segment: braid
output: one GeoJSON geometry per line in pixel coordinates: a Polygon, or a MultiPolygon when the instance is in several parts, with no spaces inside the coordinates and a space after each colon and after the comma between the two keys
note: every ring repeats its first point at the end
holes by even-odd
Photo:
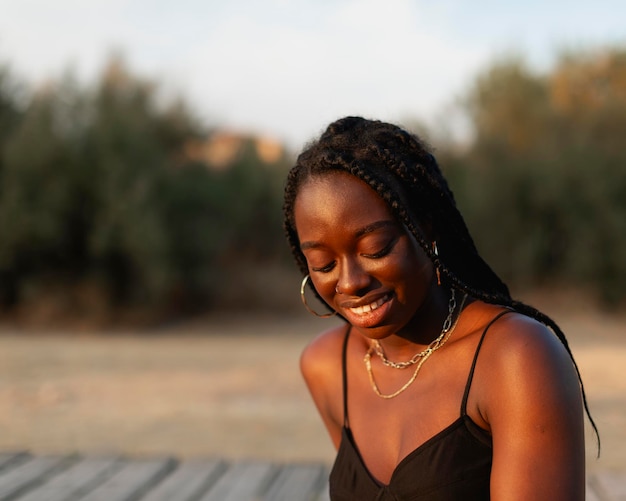
{"type": "MultiPolygon", "coordinates": [[[[451,286],[487,303],[505,306],[537,320],[550,328],[561,342],[572,359],[581,386],[584,406],[599,443],[598,429],[590,414],[580,373],[564,334],[553,320],[536,309],[512,298],[507,286],[480,256],[463,218],[458,209],[452,192],[429,148],[416,136],[392,124],[355,117],[346,117],[331,124],[317,141],[309,144],[297,159],[296,165],[289,172],[285,188],[284,207],[284,227],[291,250],[303,275],[308,273],[307,261],[300,249],[294,218],[294,203],[300,187],[307,179],[335,171],[346,172],[368,184],[388,205],[398,221],[402,222],[440,271],[441,277],[451,286]],[[422,229],[428,227],[438,242],[439,256],[435,255],[430,242],[422,229]]],[[[322,300],[313,287],[316,296],[322,300]]]]}

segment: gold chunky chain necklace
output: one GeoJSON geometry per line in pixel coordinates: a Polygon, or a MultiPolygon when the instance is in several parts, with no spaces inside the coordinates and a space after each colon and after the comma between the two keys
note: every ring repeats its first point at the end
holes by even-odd
{"type": "Polygon", "coordinates": [[[422,366],[425,362],[433,353],[444,345],[450,337],[459,320],[461,312],[468,294],[464,294],[459,306],[456,318],[453,323],[452,318],[457,305],[455,298],[455,290],[452,288],[451,297],[448,306],[448,314],[443,324],[442,330],[439,336],[434,340],[422,351],[413,356],[411,359],[405,362],[393,362],[388,360],[378,340],[372,340],[371,344],[364,358],[364,361],[373,391],[380,397],[386,399],[390,399],[395,397],[405,391],[415,380],[422,366]],[[383,365],[397,369],[404,369],[412,365],[417,364],[414,372],[410,379],[399,389],[393,393],[389,394],[383,394],[379,389],[374,377],[371,365],[371,357],[373,353],[377,355],[381,358],[383,365]]]}

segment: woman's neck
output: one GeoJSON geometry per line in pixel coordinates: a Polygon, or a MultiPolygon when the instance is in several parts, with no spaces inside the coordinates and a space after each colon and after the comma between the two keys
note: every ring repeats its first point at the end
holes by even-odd
{"type": "MultiPolygon", "coordinates": [[[[381,345],[390,359],[399,360],[412,357],[414,353],[426,347],[441,334],[445,320],[450,313],[450,304],[451,290],[444,286],[435,286],[430,291],[423,303],[413,316],[410,321],[395,334],[379,341],[381,345]]],[[[459,313],[453,311],[453,315],[459,313]]]]}

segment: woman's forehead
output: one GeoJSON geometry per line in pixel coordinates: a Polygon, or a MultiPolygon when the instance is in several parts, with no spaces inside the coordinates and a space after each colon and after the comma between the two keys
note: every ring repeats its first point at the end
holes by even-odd
{"type": "Polygon", "coordinates": [[[387,220],[392,221],[396,220],[386,202],[370,187],[364,182],[349,174],[339,172],[309,179],[300,189],[295,201],[294,216],[296,227],[299,234],[321,228],[337,227],[346,228],[369,226],[373,221],[387,220]]]}
{"type": "Polygon", "coordinates": [[[308,206],[327,205],[332,202],[343,202],[344,204],[355,205],[364,204],[364,211],[370,204],[381,205],[387,208],[387,205],[381,196],[365,182],[358,178],[348,173],[340,171],[333,171],[319,175],[316,175],[306,180],[299,189],[296,199],[296,206],[300,203],[308,206]]]}

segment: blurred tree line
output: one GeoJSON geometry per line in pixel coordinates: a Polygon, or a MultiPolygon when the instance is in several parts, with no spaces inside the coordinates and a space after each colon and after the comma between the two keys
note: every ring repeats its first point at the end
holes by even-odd
{"type": "Polygon", "coordinates": [[[65,309],[95,306],[110,312],[123,307],[144,307],[175,314],[210,306],[223,283],[229,280],[228,269],[241,259],[259,261],[275,259],[277,244],[283,240],[280,214],[285,154],[271,165],[260,161],[251,140],[244,140],[226,168],[209,165],[201,155],[189,153],[202,148],[213,133],[202,126],[180,99],[164,104],[155,85],[130,74],[120,59],[113,59],[94,88],[79,87],[70,76],[42,88],[26,99],[27,92],[13,81],[6,68],[0,75],[0,303],[4,311],[56,296],[65,298],[65,309]]]}
{"type": "Polygon", "coordinates": [[[468,92],[463,104],[472,125],[474,136],[468,148],[462,151],[448,149],[442,160],[455,187],[458,201],[479,246],[494,268],[513,285],[528,287],[543,286],[575,286],[597,295],[606,306],[616,306],[626,297],[626,150],[623,145],[626,134],[626,49],[611,49],[564,53],[548,74],[534,74],[520,57],[497,62],[480,74],[468,92]]]}
{"type": "MultiPolygon", "coordinates": [[[[42,297],[68,297],[70,307],[88,307],[80,301],[95,294],[110,311],[127,306],[148,307],[154,311],[181,313],[214,307],[225,284],[238,280],[236,271],[279,265],[291,266],[281,227],[282,185],[293,156],[285,152],[270,163],[261,159],[252,139],[245,140],[227,166],[219,168],[193,152],[216,133],[198,120],[182,100],[164,103],[156,85],[131,74],[120,60],[113,59],[94,86],[81,86],[69,75],[32,93],[13,79],[7,68],[0,69],[0,307],[9,313],[42,297]]],[[[533,73],[521,58],[512,57],[496,62],[476,77],[462,104],[474,135],[465,146],[442,141],[436,152],[482,254],[514,286],[577,286],[598,294],[607,305],[618,305],[626,293],[626,151],[621,146],[626,127],[626,51],[617,48],[564,54],[547,74],[533,73]]]]}

